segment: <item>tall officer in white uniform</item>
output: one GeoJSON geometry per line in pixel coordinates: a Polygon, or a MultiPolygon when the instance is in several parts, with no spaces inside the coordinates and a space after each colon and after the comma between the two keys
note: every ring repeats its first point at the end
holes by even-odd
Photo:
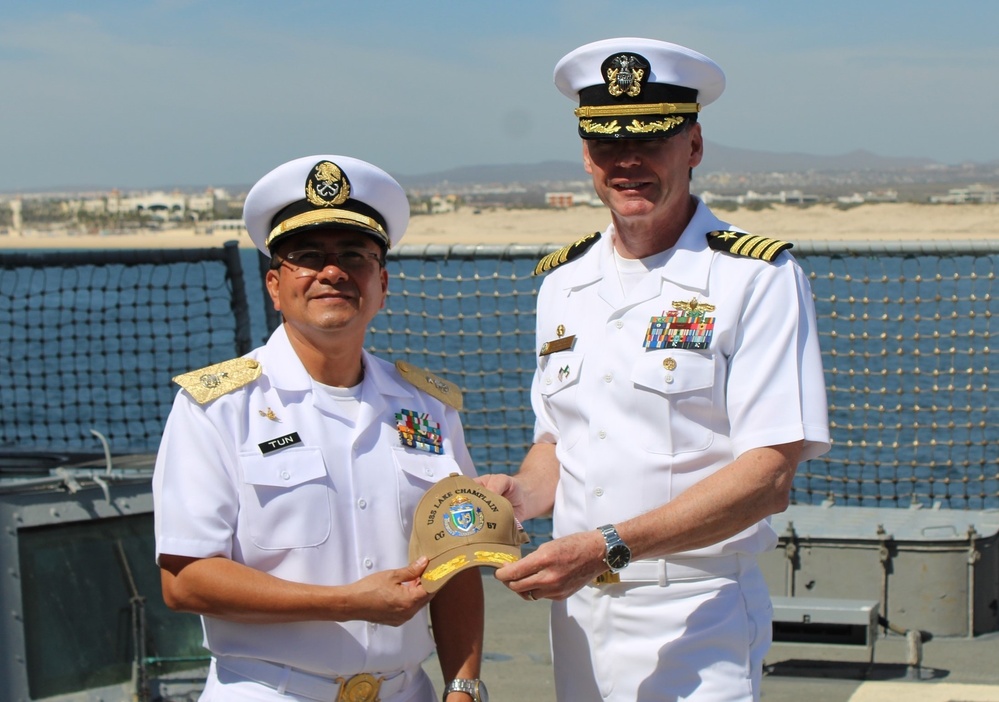
{"type": "Polygon", "coordinates": [[[555,84],[576,102],[584,165],[613,220],[603,233],[589,236],[540,261],[536,273],[547,273],[539,294],[537,320],[538,365],[531,392],[536,418],[535,441],[516,477],[489,475],[479,480],[512,500],[521,519],[553,511],[553,540],[495,575],[527,599],[552,598],[551,623],[557,695],[560,701],[741,701],[758,699],[763,656],[771,642],[772,605],[755,556],[777,544],[768,517],[786,508],[797,464],[826,452],[829,443],[825,393],[814,310],[808,282],[783,242],[748,234],[714,216],[690,191],[691,170],[701,162],[704,144],[696,113],[722,93],[725,75],[712,60],[681,45],[626,37],[588,44],[566,55],[555,68],[555,84]]]}
{"type": "MultiPolygon", "coordinates": [[[[177,377],[182,386],[169,417],[157,459],[154,486],[157,554],[165,600],[171,608],[200,614],[212,663],[202,700],[364,700],[436,702],[439,698],[420,664],[437,648],[444,679],[473,690],[479,674],[483,621],[482,583],[477,568],[458,576],[432,598],[418,581],[427,561],[407,562],[414,509],[431,484],[456,472],[475,475],[458,415],[460,391],[440,379],[403,364],[392,365],[363,350],[366,329],[387,298],[386,250],[400,241],[410,218],[406,194],[394,179],[371,164],[347,156],[321,155],[290,161],[267,174],[249,191],[243,211],[247,229],[256,246],[273,258],[265,285],[284,321],[265,345],[242,357],[177,377]],[[434,634],[428,630],[427,603],[434,634]]],[[[468,702],[475,695],[451,691],[446,702],[468,702]]]]}

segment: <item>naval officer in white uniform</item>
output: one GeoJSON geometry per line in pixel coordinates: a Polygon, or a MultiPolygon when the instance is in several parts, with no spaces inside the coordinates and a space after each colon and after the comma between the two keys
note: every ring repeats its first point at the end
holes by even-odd
{"type": "Polygon", "coordinates": [[[447,687],[445,702],[476,700],[480,662],[483,621],[481,580],[477,569],[457,575],[434,597],[419,582],[427,560],[407,561],[414,509],[429,486],[453,473],[475,474],[458,415],[460,391],[443,380],[405,364],[392,365],[363,350],[366,329],[386,299],[385,250],[399,242],[410,219],[406,195],[398,183],[378,167],[347,156],[321,155],[290,161],[267,174],[249,191],[243,211],[247,229],[256,246],[273,258],[265,285],[284,322],[264,345],[248,355],[174,378],[182,387],[166,424],[154,477],[156,544],[165,601],[174,609],[201,614],[212,663],[202,700],[335,700],[399,702],[440,700],[420,665],[436,648],[447,687]]]}
{"type": "Polygon", "coordinates": [[[701,162],[704,145],[697,112],[722,94],[725,76],[715,62],[685,47],[655,40],[624,38],[591,43],[566,55],[554,69],[557,88],[576,102],[584,165],[611,214],[611,225],[543,259],[535,272],[545,275],[537,306],[537,366],[531,394],[536,418],[535,442],[516,476],[486,475],[479,481],[511,499],[521,520],[553,511],[553,540],[518,562],[503,567],[495,575],[528,600],[550,598],[556,690],[559,701],[741,702],[759,699],[762,659],[771,642],[772,606],[755,556],[777,544],[768,517],[786,508],[797,464],[826,452],[829,442],[825,392],[813,304],[807,280],[784,242],[750,234],[716,218],[690,191],[691,170],[701,162]]]}

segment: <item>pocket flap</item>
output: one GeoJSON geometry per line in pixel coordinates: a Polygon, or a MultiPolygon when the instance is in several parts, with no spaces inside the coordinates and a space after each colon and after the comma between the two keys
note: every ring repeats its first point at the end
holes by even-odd
{"type": "Polygon", "coordinates": [[[691,353],[681,353],[664,351],[645,355],[635,363],[632,370],[631,379],[638,386],[667,395],[688,392],[712,387],[714,383],[714,361],[711,356],[691,353]]]}
{"type": "Polygon", "coordinates": [[[396,466],[400,470],[410,476],[429,484],[435,483],[453,473],[462,473],[461,469],[453,459],[446,455],[431,454],[412,450],[408,450],[402,447],[393,447],[392,454],[396,466]]]}
{"type": "Polygon", "coordinates": [[[327,473],[320,449],[313,447],[297,447],[266,455],[245,455],[241,458],[244,480],[247,484],[277,487],[290,487],[326,477],[327,473]]]}

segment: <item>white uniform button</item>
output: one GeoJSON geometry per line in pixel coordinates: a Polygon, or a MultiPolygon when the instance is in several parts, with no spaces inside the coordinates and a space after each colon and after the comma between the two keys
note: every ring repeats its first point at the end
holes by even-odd
{"type": "Polygon", "coordinates": [[[357,504],[357,505],[361,510],[365,509],[367,505],[366,500],[362,499],[358,499],[357,504]]]}
{"type": "Polygon", "coordinates": [[[604,375],[604,380],[609,383],[612,381],[613,377],[612,373],[608,373],[604,375]]]}
{"type": "Polygon", "coordinates": [[[434,471],[433,468],[427,467],[424,471],[425,473],[428,477],[432,477],[434,475],[434,471]]]}
{"type": "Polygon", "coordinates": [[[545,381],[546,385],[550,385],[552,382],[552,378],[549,376],[548,375],[545,379],[545,381]]]}
{"type": "Polygon", "coordinates": [[[289,480],[291,476],[289,471],[285,470],[281,470],[280,477],[285,480],[289,480]]]}
{"type": "Polygon", "coordinates": [[[606,431],[602,430],[599,430],[597,436],[601,439],[607,438],[606,437],[606,431]]]}
{"type": "Polygon", "coordinates": [[[622,320],[618,320],[615,322],[615,326],[619,329],[621,329],[623,326],[623,322],[622,320]]]}
{"type": "Polygon", "coordinates": [[[599,497],[603,496],[604,492],[604,488],[598,487],[594,489],[593,494],[598,497],[599,497]]]}
{"type": "Polygon", "coordinates": [[[373,568],[373,563],[372,559],[368,558],[364,559],[363,564],[366,569],[370,569],[373,568]]]}
{"type": "Polygon", "coordinates": [[[666,374],[665,378],[665,382],[668,384],[672,384],[674,381],[674,376],[671,374],[666,374]]]}

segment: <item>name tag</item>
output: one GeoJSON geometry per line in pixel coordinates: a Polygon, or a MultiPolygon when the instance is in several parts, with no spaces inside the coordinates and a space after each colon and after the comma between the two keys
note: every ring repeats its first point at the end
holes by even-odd
{"type": "Polygon", "coordinates": [[[277,450],[302,443],[302,441],[296,431],[292,433],[263,442],[258,445],[262,454],[267,454],[277,450]]]}

